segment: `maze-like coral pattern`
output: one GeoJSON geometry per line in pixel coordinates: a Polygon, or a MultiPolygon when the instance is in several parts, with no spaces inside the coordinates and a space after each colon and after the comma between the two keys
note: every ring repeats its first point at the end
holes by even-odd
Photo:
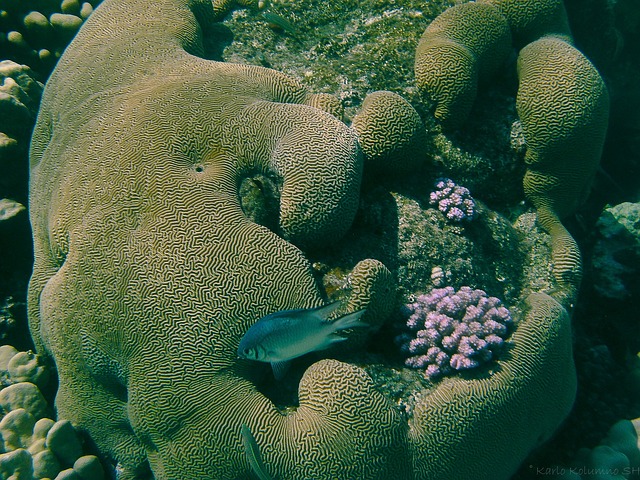
{"type": "MultiPolygon", "coordinates": [[[[573,397],[570,340],[563,307],[532,308],[530,327],[514,339],[518,355],[500,365],[505,374],[475,383],[444,384],[425,394],[407,425],[406,417],[378,390],[362,367],[325,359],[312,365],[301,378],[297,406],[281,409],[260,391],[256,365],[236,358],[237,343],[252,322],[273,311],[317,306],[322,302],[306,258],[296,246],[318,247],[345,233],[357,208],[362,160],[356,132],[325,111],[311,106],[315,101],[294,79],[269,69],[207,61],[211,23],[221,17],[208,0],[108,0],[93,13],[59,63],[46,88],[32,146],[31,213],[37,258],[29,292],[30,324],[37,349],[56,363],[60,384],[55,404],[60,416],[87,430],[106,461],[116,466],[120,479],[241,478],[251,474],[241,442],[241,426],[246,423],[256,440],[269,473],[282,478],[421,478],[433,473],[447,479],[465,457],[464,479],[476,462],[489,473],[495,450],[512,452],[503,473],[510,474],[540,436],[549,434],[562,419],[573,397]],[[266,222],[288,240],[246,218],[239,190],[245,178],[257,175],[270,181],[279,201],[278,222],[266,222]],[[534,392],[527,411],[531,424],[514,449],[511,445],[522,396],[534,392]],[[493,449],[477,449],[486,427],[496,436],[493,449]],[[471,388],[475,402],[470,410],[466,394],[471,388]],[[451,445],[456,448],[432,448],[434,443],[451,445]]],[[[356,265],[348,308],[371,308],[372,323],[378,323],[392,303],[393,278],[380,262],[366,260],[356,265]]],[[[223,10],[234,4],[222,1],[223,10]]]]}
{"type": "Polygon", "coordinates": [[[446,127],[453,128],[462,124],[467,118],[475,99],[479,82],[485,81],[498,71],[511,51],[511,35],[507,21],[494,6],[473,2],[450,7],[435,19],[426,29],[416,49],[415,71],[417,88],[435,104],[435,117],[446,127]]]}
{"type": "Polygon", "coordinates": [[[516,104],[527,145],[525,160],[528,168],[523,181],[525,194],[536,207],[541,225],[552,235],[553,247],[554,275],[566,291],[567,304],[575,297],[581,281],[582,267],[580,252],[575,241],[560,221],[575,210],[586,199],[602,153],[609,117],[609,97],[605,84],[595,68],[583,54],[561,38],[549,36],[532,42],[521,50],[518,59],[519,86],[516,104]]]}
{"type": "MultiPolygon", "coordinates": [[[[338,237],[348,228],[357,206],[362,160],[355,132],[326,112],[304,104],[310,96],[295,80],[269,69],[207,61],[200,31],[214,18],[210,5],[169,0],[160,2],[107,2],[91,16],[51,77],[33,140],[31,207],[36,249],[36,263],[30,289],[30,324],[37,348],[55,359],[60,383],[56,403],[59,415],[88,430],[106,458],[118,464],[123,479],[149,476],[149,462],[156,478],[233,478],[249,468],[240,445],[240,425],[252,418],[264,423],[254,430],[256,436],[278,434],[281,423],[300,424],[283,415],[252,385],[252,366],[236,361],[237,342],[252,322],[271,311],[317,306],[321,301],[307,261],[295,246],[245,217],[237,190],[243,178],[256,172],[272,178],[279,188],[279,228],[282,234],[298,244],[318,244],[338,237]]],[[[332,379],[323,377],[345,396],[353,395],[353,411],[367,411],[369,398],[355,385],[345,392],[338,375],[332,379]]],[[[296,441],[266,449],[265,456],[276,464],[288,465],[296,441]]],[[[302,403],[296,419],[311,415],[307,428],[320,428],[324,417],[302,403]]],[[[336,449],[325,443],[324,454],[336,456],[336,449]]],[[[383,433],[361,445],[377,444],[383,433]]],[[[317,390],[315,399],[331,394],[317,390]]]]}
{"type": "Polygon", "coordinates": [[[365,169],[369,169],[373,172],[389,174],[412,171],[418,167],[425,148],[426,141],[425,128],[417,112],[407,101],[398,95],[388,91],[378,91],[367,95],[358,114],[353,119],[352,126],[358,134],[358,140],[365,156],[365,169]]]}
{"type": "Polygon", "coordinates": [[[524,181],[525,192],[539,210],[544,208],[554,211],[561,219],[572,212],[585,200],[601,155],[608,123],[609,97],[605,84],[595,68],[583,54],[570,44],[557,37],[544,37],[524,47],[518,57],[519,86],[516,104],[527,144],[525,159],[529,169],[524,181]]]}
{"type": "Polygon", "coordinates": [[[423,94],[435,104],[435,117],[446,127],[457,126],[465,120],[475,97],[479,75],[476,68],[489,63],[480,61],[483,57],[501,59],[511,48],[511,38],[520,50],[517,63],[519,81],[516,108],[521,121],[526,147],[525,161],[528,167],[523,182],[526,197],[536,206],[539,222],[553,238],[553,272],[561,288],[555,297],[567,307],[573,306],[581,280],[582,266],[579,248],[571,235],[561,223],[562,219],[574,212],[585,199],[601,156],[609,117],[609,98],[605,84],[596,69],[583,54],[574,47],[565,9],[562,0],[482,0],[448,8],[427,27],[416,52],[416,81],[423,94]],[[492,32],[491,36],[481,33],[492,32]]]}
{"type": "Polygon", "coordinates": [[[529,448],[549,438],[557,427],[557,418],[566,416],[572,406],[576,388],[576,379],[572,356],[570,321],[564,307],[547,295],[535,292],[526,299],[526,312],[512,338],[513,348],[509,353],[510,361],[499,360],[494,374],[466,380],[455,378],[445,379],[434,393],[421,398],[410,422],[410,436],[414,451],[437,452],[440,461],[416,454],[414,469],[422,473],[422,478],[483,479],[510,478],[529,448]],[[496,448],[504,448],[504,444],[516,455],[496,461],[496,448]],[[547,412],[538,411],[539,402],[544,398],[548,408],[547,412]],[[452,426],[463,418],[466,425],[452,426]],[[481,433],[476,429],[481,425],[481,433]]]}
{"type": "Polygon", "coordinates": [[[571,41],[572,37],[564,4],[562,0],[478,0],[478,2],[493,5],[504,15],[510,26],[515,44],[519,48],[543,36],[552,35],[560,37],[567,41],[571,41]]]}

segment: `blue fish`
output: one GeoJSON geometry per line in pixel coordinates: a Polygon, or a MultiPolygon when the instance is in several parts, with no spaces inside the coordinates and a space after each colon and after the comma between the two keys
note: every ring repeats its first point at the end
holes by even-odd
{"type": "Polygon", "coordinates": [[[370,325],[359,320],[366,310],[357,311],[329,321],[328,317],[338,309],[340,302],[334,302],[327,305],[309,309],[286,310],[273,313],[259,319],[254,325],[250,327],[241,340],[238,349],[238,357],[263,362],[271,363],[276,378],[281,378],[287,367],[289,361],[304,354],[328,348],[335,343],[344,341],[348,338],[337,333],[347,329],[361,327],[370,327],[370,325]]]}
{"type": "Polygon", "coordinates": [[[241,426],[241,437],[246,456],[253,471],[260,480],[272,480],[272,477],[268,473],[264,464],[257,444],[248,426],[244,422],[241,426]]]}

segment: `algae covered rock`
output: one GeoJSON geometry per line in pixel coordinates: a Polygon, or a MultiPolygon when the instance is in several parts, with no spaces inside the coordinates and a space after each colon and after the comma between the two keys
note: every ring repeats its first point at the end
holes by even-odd
{"type": "Polygon", "coordinates": [[[606,208],[601,215],[596,225],[598,236],[592,258],[592,267],[595,278],[594,287],[599,294],[606,298],[614,300],[628,300],[637,296],[640,286],[637,281],[640,270],[640,204],[628,202],[606,208]]]}

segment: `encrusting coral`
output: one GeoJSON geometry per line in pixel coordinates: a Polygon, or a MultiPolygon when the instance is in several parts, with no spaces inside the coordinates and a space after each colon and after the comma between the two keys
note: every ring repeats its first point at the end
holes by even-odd
{"type": "Polygon", "coordinates": [[[27,65],[40,76],[39,80],[44,81],[53,68],[66,47],[86,19],[101,0],[92,0],[88,2],[82,2],[78,0],[41,0],[36,2],[21,2],[5,1],[0,3],[0,45],[4,51],[2,57],[27,65]]]}
{"type": "Polygon", "coordinates": [[[4,478],[17,478],[26,480],[47,479],[61,480],[66,479],[89,480],[100,480],[105,478],[104,470],[96,455],[84,455],[84,448],[82,440],[70,422],[66,420],[55,421],[45,416],[50,412],[47,403],[40,390],[47,384],[51,372],[39,356],[30,351],[20,352],[10,345],[2,345],[0,349],[0,375],[2,382],[0,393],[0,410],[3,416],[0,422],[0,475],[4,478]]]}
{"type": "MultiPolygon", "coordinates": [[[[281,408],[261,392],[256,365],[235,358],[239,339],[257,319],[274,311],[318,306],[323,302],[302,249],[329,245],[346,232],[357,209],[363,158],[357,138],[368,131],[350,128],[316,105],[334,106],[311,95],[294,79],[270,69],[205,60],[214,21],[224,15],[206,0],[107,0],[91,15],[58,64],[46,87],[32,143],[31,212],[36,258],[29,294],[29,321],[37,350],[55,363],[59,379],[56,406],[59,416],[88,432],[106,461],[115,466],[119,479],[238,478],[251,474],[240,435],[243,424],[251,430],[269,473],[284,478],[506,478],[541,439],[548,438],[569,410],[575,389],[568,316],[562,306],[544,294],[529,294],[523,319],[513,335],[511,353],[482,377],[447,379],[420,397],[409,419],[376,386],[363,367],[332,359],[319,360],[308,368],[299,383],[297,407],[281,408]],[[276,210],[263,209],[273,231],[248,219],[249,200],[239,194],[247,178],[255,178],[253,192],[268,184],[264,198],[275,195],[276,210]],[[509,451],[508,459],[496,466],[495,451],[509,451]],[[479,444],[490,437],[492,448],[479,444]]],[[[363,318],[377,327],[393,304],[393,278],[381,262],[365,259],[352,270],[353,288],[346,309],[368,309],[363,318]]],[[[220,1],[223,10],[233,4],[220,1]]]]}

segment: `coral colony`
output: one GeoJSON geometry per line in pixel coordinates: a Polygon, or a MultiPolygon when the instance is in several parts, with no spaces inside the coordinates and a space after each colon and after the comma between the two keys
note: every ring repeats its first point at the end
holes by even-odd
{"type": "Polygon", "coordinates": [[[475,214],[475,202],[471,196],[468,189],[457,184],[448,178],[441,178],[436,181],[435,186],[436,190],[430,193],[430,204],[437,207],[440,211],[444,213],[448,220],[456,222],[460,222],[466,220],[471,220],[475,214]]]}
{"type": "Polygon", "coordinates": [[[485,291],[464,286],[457,291],[451,286],[443,288],[434,288],[430,293],[419,296],[416,301],[403,307],[403,315],[406,319],[406,331],[395,338],[403,354],[407,356],[405,363],[409,367],[424,370],[426,379],[431,379],[461,371],[475,368],[495,358],[501,349],[513,323],[509,310],[503,306],[499,298],[487,296],[485,291]]]}

